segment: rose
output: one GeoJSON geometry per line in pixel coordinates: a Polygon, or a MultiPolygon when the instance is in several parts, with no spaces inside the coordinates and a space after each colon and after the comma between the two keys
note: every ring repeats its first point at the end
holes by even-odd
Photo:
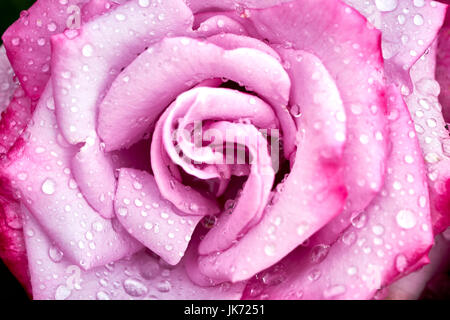
{"type": "Polygon", "coordinates": [[[432,1],[415,1],[413,5],[391,1],[375,1],[376,7],[361,1],[346,1],[369,19],[340,1],[187,1],[187,6],[181,1],[40,1],[20,18],[3,36],[9,60],[21,85],[17,90],[8,77],[4,78],[15,94],[2,119],[3,149],[6,154],[2,163],[2,235],[8,245],[2,256],[25,284],[28,270],[34,299],[149,298],[227,298],[316,299],[371,298],[395,280],[425,265],[433,237],[448,226],[448,182],[447,134],[437,100],[439,88],[433,77],[436,50],[433,41],[442,24],[446,6],[432,1]],[[240,165],[234,157],[223,159],[221,143],[238,141],[252,160],[240,165]],[[281,138],[281,170],[277,171],[277,131],[281,138]],[[203,127],[201,131],[191,129],[199,120],[203,127]],[[19,216],[23,218],[23,234],[20,230],[19,216]],[[99,271],[109,277],[98,280],[99,271]],[[242,175],[248,176],[246,184],[242,186],[242,175]],[[28,259],[28,267],[17,262],[28,259]]]}

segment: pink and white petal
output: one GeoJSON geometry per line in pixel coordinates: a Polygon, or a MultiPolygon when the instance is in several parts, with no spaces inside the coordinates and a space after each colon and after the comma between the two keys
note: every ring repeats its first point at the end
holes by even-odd
{"type": "Polygon", "coordinates": [[[163,134],[163,127],[166,121],[170,108],[169,108],[160,116],[153,134],[151,148],[151,165],[154,176],[160,192],[164,198],[170,201],[178,210],[186,215],[202,216],[209,215],[214,215],[221,211],[216,199],[208,197],[195,189],[185,186],[182,182],[181,175],[178,167],[171,159],[164,147],[163,134]]]}
{"type": "Polygon", "coordinates": [[[31,298],[31,288],[26,251],[21,213],[20,203],[14,197],[7,180],[0,178],[0,258],[22,285],[31,298]]]}
{"type": "Polygon", "coordinates": [[[14,72],[9,62],[4,46],[2,45],[0,48],[0,115],[7,108],[12,98],[15,91],[18,86],[14,80],[14,72]]]}
{"type": "Polygon", "coordinates": [[[425,159],[428,175],[428,182],[430,191],[431,211],[434,232],[437,234],[441,232],[450,225],[450,142],[449,133],[445,126],[446,124],[443,118],[442,112],[442,108],[438,100],[439,86],[434,79],[435,70],[436,42],[426,54],[421,57],[411,69],[410,73],[414,86],[413,92],[405,98],[408,107],[415,125],[415,129],[425,159]]]}
{"type": "MultiPolygon", "coordinates": [[[[370,205],[353,223],[345,232],[340,239],[331,246],[316,246],[312,248],[300,247],[279,264],[278,270],[283,270],[284,282],[266,286],[259,291],[260,297],[278,299],[371,299],[380,288],[388,285],[423,257],[431,248],[433,241],[432,227],[430,217],[426,170],[411,118],[399,92],[395,87],[390,87],[388,93],[388,109],[391,113],[396,109],[398,116],[390,121],[390,139],[392,143],[392,149],[387,165],[387,175],[383,189],[370,205]]],[[[256,287],[254,283],[248,286],[244,298],[253,298],[250,289],[256,287]]]]}
{"type": "Polygon", "coordinates": [[[433,276],[441,272],[446,272],[446,267],[448,266],[448,262],[450,249],[450,241],[445,239],[442,235],[437,235],[435,238],[435,242],[429,254],[430,263],[422,268],[402,278],[391,284],[388,288],[388,299],[397,300],[415,300],[419,299],[421,294],[433,276]]]}
{"type": "MultiPolygon", "coordinates": [[[[215,45],[187,38],[167,38],[144,52],[117,77],[108,93],[100,106],[98,122],[99,134],[106,145],[106,151],[114,150],[126,147],[138,141],[163,110],[167,106],[181,93],[189,89],[198,83],[206,79],[223,77],[246,85],[266,99],[273,108],[278,117],[282,130],[288,133],[296,131],[295,125],[287,111],[283,106],[287,106],[290,84],[289,78],[280,63],[272,57],[258,50],[247,48],[243,48],[232,50],[225,50],[215,45]],[[148,74],[153,74],[152,78],[148,79],[148,74]],[[262,78],[269,80],[261,82],[262,78]],[[218,59],[222,63],[217,65],[218,59]],[[241,70],[248,70],[244,74],[241,70]]],[[[295,148],[294,135],[287,134],[284,141],[284,150],[287,155],[291,154],[295,148]]]]}
{"type": "Polygon", "coordinates": [[[94,137],[89,137],[86,143],[74,157],[71,162],[71,167],[73,176],[78,186],[89,205],[103,217],[109,219],[114,217],[113,201],[116,188],[116,179],[114,173],[114,166],[110,155],[105,154],[102,149],[99,141],[94,132],[94,137]]]}
{"type": "Polygon", "coordinates": [[[62,32],[69,27],[70,18],[78,6],[88,2],[88,0],[70,0],[66,1],[50,0],[38,0],[27,10],[22,12],[20,18],[6,30],[2,37],[7,53],[15,72],[22,87],[28,96],[34,100],[38,99],[43,91],[50,76],[50,57],[51,53],[50,40],[51,36],[62,32]]]}
{"type": "Polygon", "coordinates": [[[54,114],[52,92],[50,84],[43,94],[33,115],[33,120],[23,135],[23,141],[8,153],[8,159],[2,167],[2,174],[9,179],[12,186],[20,191],[21,201],[32,213],[48,235],[72,261],[87,269],[119,259],[141,248],[140,244],[129,236],[116,221],[106,220],[90,207],[79,190],[69,168],[73,157],[78,150],[74,147],[68,145],[56,129],[56,119],[54,114]]]}
{"type": "Polygon", "coordinates": [[[159,255],[163,260],[172,265],[176,265],[184,255],[192,235],[197,224],[203,218],[200,216],[184,216],[168,201],[161,197],[159,190],[154,178],[148,172],[124,168],[120,170],[118,185],[115,200],[115,210],[117,218],[129,233],[153,252],[159,255]]]}
{"type": "MultiPolygon", "coordinates": [[[[294,89],[304,84],[303,92],[296,91],[295,99],[302,102],[302,117],[297,119],[299,130],[296,137],[298,148],[290,173],[285,182],[279,185],[264,213],[261,221],[247,232],[244,237],[226,250],[199,258],[199,271],[212,279],[235,282],[247,279],[276,263],[325,225],[341,211],[347,197],[347,193],[341,171],[342,160],[346,138],[346,122],[335,115],[344,112],[344,107],[336,91],[326,87],[317,87],[316,83],[307,84],[307,79],[311,79],[313,72],[322,71],[321,77],[327,75],[325,68],[317,68],[316,64],[304,63],[305,73],[312,73],[303,81],[293,81],[294,89]],[[321,95],[313,95],[317,91],[321,95]]],[[[303,58],[317,63],[317,58],[303,52],[303,58]]]]}
{"type": "Polygon", "coordinates": [[[31,118],[32,110],[33,109],[31,100],[24,92],[20,86],[16,90],[8,107],[2,114],[0,121],[0,154],[6,154],[14,144],[20,136],[31,118]]]}
{"type": "Polygon", "coordinates": [[[117,7],[105,14],[82,26],[76,34],[62,34],[52,37],[52,53],[53,85],[58,123],[63,134],[70,143],[74,144],[86,141],[88,134],[96,129],[96,123],[97,107],[109,86],[122,69],[126,67],[147,47],[168,35],[184,35],[190,28],[193,20],[191,12],[181,0],[169,0],[161,4],[153,4],[131,0],[117,7]]]}
{"type": "Polygon", "coordinates": [[[385,86],[383,78],[383,63],[380,46],[380,32],[370,27],[364,17],[341,1],[314,0],[292,1],[266,10],[249,10],[248,17],[241,19],[251,21],[256,32],[255,36],[283,46],[312,53],[318,57],[335,82],[345,107],[347,122],[347,140],[344,153],[345,163],[344,174],[348,191],[354,197],[348,212],[360,213],[376,195],[382,186],[387,149],[386,134],[386,115],[385,86]]]}
{"type": "MultiPolygon", "coordinates": [[[[96,18],[96,17],[101,15],[113,9],[119,5],[117,2],[108,0],[89,0],[81,9],[81,18],[83,22],[87,22],[96,18]]],[[[80,18],[79,16],[76,18],[80,18]]],[[[78,21],[73,21],[76,22],[78,21]]]]}
{"type": "Polygon", "coordinates": [[[60,249],[50,240],[32,215],[28,214],[25,220],[25,230],[34,235],[25,237],[27,248],[34,299],[41,300],[127,300],[131,299],[144,300],[189,300],[205,300],[212,299],[217,300],[240,299],[245,284],[224,285],[215,287],[202,288],[192,283],[187,276],[184,268],[183,261],[174,267],[170,266],[153,254],[145,250],[139,252],[131,256],[88,271],[83,270],[66,258],[60,249]]]}
{"type": "Polygon", "coordinates": [[[442,25],[445,15],[446,7],[444,4],[431,0],[409,1],[386,1],[378,0],[370,2],[363,0],[343,0],[348,4],[352,6],[367,18],[369,22],[382,32],[382,44],[385,70],[388,81],[400,85],[405,85],[411,88],[411,84],[408,71],[417,60],[433,42],[442,25]]]}
{"type": "Polygon", "coordinates": [[[446,17],[446,21],[443,27],[440,31],[438,41],[436,67],[436,79],[440,86],[439,102],[441,103],[443,111],[444,119],[448,124],[450,121],[450,10],[448,10],[446,17]]]}

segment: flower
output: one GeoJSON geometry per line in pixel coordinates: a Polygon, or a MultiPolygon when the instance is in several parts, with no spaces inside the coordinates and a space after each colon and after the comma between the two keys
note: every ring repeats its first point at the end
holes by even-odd
{"type": "MultiPolygon", "coordinates": [[[[449,226],[450,173],[448,135],[438,99],[439,85],[434,79],[437,46],[446,48],[444,27],[438,45],[435,39],[444,21],[446,5],[433,1],[389,1],[271,0],[261,1],[139,0],[119,1],[97,0],[39,0],[14,23],[3,36],[7,56],[18,82],[14,81],[3,52],[3,105],[7,107],[0,124],[2,160],[1,169],[2,238],[5,245],[1,255],[25,286],[31,286],[34,299],[240,299],[369,299],[381,296],[390,283],[426,265],[434,237],[449,226]]],[[[447,69],[445,53],[439,68],[447,69]]],[[[441,100],[447,109],[445,86],[441,100]]]]}

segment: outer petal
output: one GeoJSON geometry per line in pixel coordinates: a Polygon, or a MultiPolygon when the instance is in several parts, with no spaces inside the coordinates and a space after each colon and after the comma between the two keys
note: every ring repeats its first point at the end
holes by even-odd
{"type": "Polygon", "coordinates": [[[447,123],[450,122],[450,10],[448,10],[446,17],[446,21],[444,26],[440,31],[438,41],[437,55],[436,68],[436,79],[440,85],[440,89],[439,102],[441,103],[443,110],[444,118],[447,123]]]}
{"type": "Polygon", "coordinates": [[[68,257],[86,269],[113,261],[133,252],[140,247],[126,232],[117,228],[121,225],[102,218],[88,204],[78,190],[69,168],[71,160],[77,150],[68,145],[55,128],[56,122],[54,111],[48,108],[53,106],[52,92],[50,85],[43,94],[34,114],[32,123],[23,136],[26,140],[17,145],[15,149],[9,153],[9,160],[2,164],[2,172],[11,182],[12,186],[20,190],[22,203],[29,208],[48,234],[68,257]],[[112,228],[116,227],[117,231],[112,228]]]}
{"type": "Polygon", "coordinates": [[[407,104],[411,114],[426,163],[427,167],[431,201],[431,215],[435,234],[442,232],[450,223],[450,144],[449,133],[445,126],[445,122],[441,111],[442,109],[437,97],[439,93],[438,85],[433,78],[435,67],[435,62],[436,48],[434,44],[426,54],[420,58],[412,68],[410,73],[414,86],[413,92],[405,98],[407,104]]]}
{"type": "Polygon", "coordinates": [[[58,122],[63,134],[69,142],[74,144],[84,142],[96,128],[97,105],[101,100],[107,89],[120,71],[124,68],[147,47],[169,34],[185,34],[190,27],[193,19],[190,11],[181,0],[168,0],[161,4],[155,2],[156,6],[134,0],[131,0],[98,18],[84,25],[77,34],[62,34],[52,37],[52,52],[53,84],[58,122]]]}
{"type": "Polygon", "coordinates": [[[19,202],[13,196],[8,183],[5,179],[1,179],[0,182],[0,258],[6,265],[26,290],[29,295],[31,295],[31,289],[30,278],[28,270],[28,264],[26,252],[20,206],[19,202]]]}
{"type": "MultiPolygon", "coordinates": [[[[392,149],[387,165],[387,175],[384,188],[367,209],[358,218],[353,220],[353,224],[331,248],[324,246],[298,249],[267,273],[283,272],[284,278],[282,283],[271,283],[256,292],[261,297],[276,299],[371,299],[378,289],[389,284],[423,257],[431,247],[433,241],[432,228],[430,220],[428,192],[424,166],[421,152],[408,111],[397,89],[391,86],[388,102],[390,114],[394,113],[398,116],[390,121],[390,134],[392,149]]],[[[259,285],[265,285],[263,277],[261,284],[254,283],[249,286],[245,296],[252,299],[255,294],[254,289],[259,285]]]]}
{"type": "Polygon", "coordinates": [[[2,114],[0,122],[0,154],[5,154],[11,148],[22,133],[31,118],[32,108],[32,104],[29,97],[25,95],[21,87],[17,88],[11,101],[8,107],[2,114]]]}
{"type": "Polygon", "coordinates": [[[6,55],[6,52],[4,46],[0,46],[0,113],[2,113],[8,106],[12,98],[13,94],[17,87],[17,85],[14,80],[14,75],[13,70],[6,55]]]}
{"type": "Polygon", "coordinates": [[[343,0],[348,4],[352,6],[365,16],[378,29],[382,32],[382,42],[385,71],[389,80],[397,84],[405,84],[411,88],[411,83],[408,72],[411,67],[432,43],[443,22],[446,6],[438,2],[430,0],[412,1],[403,1],[399,0],[389,1],[378,0],[369,2],[364,0],[343,0]]]}
{"type": "Polygon", "coordinates": [[[88,2],[88,0],[70,0],[66,1],[52,0],[37,0],[29,10],[22,12],[20,18],[12,25],[8,29],[4,34],[2,38],[9,58],[17,76],[23,88],[29,97],[33,99],[38,99],[43,91],[50,76],[50,68],[49,61],[51,49],[49,40],[51,36],[60,33],[70,26],[73,21],[73,14],[76,14],[76,8],[81,9],[77,6],[88,2]]]}
{"type": "Polygon", "coordinates": [[[27,236],[26,241],[28,253],[28,258],[31,263],[30,268],[34,298],[39,300],[56,299],[92,300],[97,299],[101,300],[156,299],[196,299],[200,300],[215,299],[239,299],[243,289],[243,284],[227,285],[210,288],[202,288],[193,284],[187,277],[182,263],[173,268],[149,252],[141,251],[126,259],[116,261],[89,271],[83,271],[77,265],[73,265],[47,237],[31,215],[27,215],[25,222],[25,230],[28,235],[32,230],[32,236],[27,236]]]}
{"type": "Polygon", "coordinates": [[[285,47],[304,50],[312,53],[319,58],[335,82],[345,107],[348,137],[344,153],[345,162],[344,175],[348,191],[352,198],[346,205],[348,213],[356,214],[362,211],[382,187],[387,146],[386,139],[385,88],[382,75],[383,65],[380,49],[380,33],[369,26],[364,18],[340,1],[316,0],[304,0],[291,2],[267,9],[259,10],[250,10],[242,20],[250,20],[256,37],[267,39],[272,43],[279,43],[285,47]]]}

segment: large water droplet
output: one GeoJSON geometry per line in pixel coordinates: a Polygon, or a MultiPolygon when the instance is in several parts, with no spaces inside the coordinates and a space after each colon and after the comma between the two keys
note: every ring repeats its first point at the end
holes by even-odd
{"type": "Polygon", "coordinates": [[[415,214],[411,211],[406,209],[404,210],[400,210],[397,214],[396,219],[397,223],[400,227],[405,229],[409,229],[413,228],[416,224],[416,219],[415,214]]]}
{"type": "Polygon", "coordinates": [[[41,187],[42,192],[48,195],[51,195],[55,193],[55,191],[56,183],[51,179],[46,179],[43,183],[41,187]]]}
{"type": "Polygon", "coordinates": [[[59,248],[53,245],[49,247],[49,253],[48,251],[49,256],[52,261],[57,263],[61,261],[63,257],[64,254],[63,253],[59,248]]]}
{"type": "Polygon", "coordinates": [[[398,0],[375,0],[375,4],[378,10],[384,12],[388,12],[392,11],[396,9],[398,5],[398,0]]]}
{"type": "Polygon", "coordinates": [[[129,278],[130,279],[126,279],[123,283],[123,287],[126,293],[134,297],[139,297],[145,295],[148,291],[147,287],[141,282],[137,279],[129,278]]]}
{"type": "Polygon", "coordinates": [[[171,283],[167,280],[161,280],[157,285],[157,290],[161,292],[168,292],[170,291],[172,287],[171,283]]]}
{"type": "Polygon", "coordinates": [[[318,244],[311,249],[310,258],[312,263],[319,263],[323,261],[326,257],[329,251],[330,246],[328,245],[322,244],[318,244]]]}
{"type": "Polygon", "coordinates": [[[71,294],[71,290],[64,285],[61,285],[57,287],[55,294],[55,299],[58,300],[63,300],[67,299],[70,295],[71,294]]]}
{"type": "Polygon", "coordinates": [[[345,293],[346,291],[346,287],[343,285],[334,285],[329,288],[325,289],[323,293],[324,298],[327,299],[333,298],[341,295],[345,293]]]}

